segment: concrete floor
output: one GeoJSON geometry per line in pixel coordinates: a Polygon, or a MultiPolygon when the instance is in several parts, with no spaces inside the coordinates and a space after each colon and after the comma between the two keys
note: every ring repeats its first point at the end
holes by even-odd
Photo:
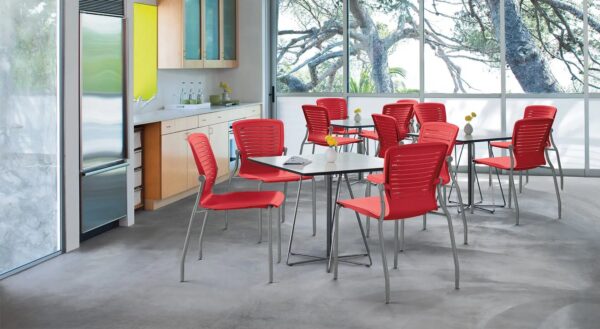
{"type": "MultiPolygon", "coordinates": [[[[558,222],[553,184],[549,178],[533,177],[518,200],[522,208],[521,226],[515,226],[513,210],[503,209],[492,215],[477,212],[470,216],[470,246],[459,245],[461,290],[453,290],[453,267],[446,222],[442,217],[429,216],[428,231],[422,231],[420,218],[406,223],[406,251],[400,255],[399,270],[390,270],[392,304],[384,305],[384,285],[379,247],[375,234],[369,241],[374,263],[371,268],[341,264],[339,281],[333,281],[322,263],[291,267],[281,264],[275,265],[275,284],[267,284],[267,243],[257,244],[256,211],[243,211],[230,214],[230,229],[223,232],[223,214],[211,215],[207,228],[203,261],[196,261],[198,225],[194,228],[194,238],[187,264],[187,283],[178,283],[178,263],[189,214],[194,200],[190,198],[155,212],[138,212],[135,227],[117,229],[85,242],[79,250],[61,256],[0,282],[0,328],[290,328],[600,328],[600,229],[598,195],[600,191],[598,179],[567,178],[563,198],[563,219],[558,222]]],[[[310,237],[310,201],[302,204],[296,238],[298,248],[311,253],[322,253],[324,245],[324,219],[320,216],[317,237],[310,237]]],[[[362,246],[353,215],[346,210],[342,214],[340,251],[345,252],[362,251],[362,246]]],[[[291,227],[292,200],[288,204],[288,220],[283,225],[284,251],[291,227]]],[[[388,261],[391,265],[393,223],[387,223],[388,261]]],[[[462,223],[453,211],[457,241],[462,241],[462,223]]],[[[325,209],[322,181],[319,187],[319,214],[325,209]]],[[[235,186],[255,189],[255,185],[237,181],[235,186]]],[[[309,188],[304,191],[304,200],[310,200],[309,188]]]]}

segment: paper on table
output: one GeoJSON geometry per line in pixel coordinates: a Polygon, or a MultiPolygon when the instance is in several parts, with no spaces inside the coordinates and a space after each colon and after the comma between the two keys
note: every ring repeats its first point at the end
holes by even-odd
{"type": "Polygon", "coordinates": [[[283,164],[286,165],[306,165],[311,163],[312,161],[309,160],[301,157],[299,156],[292,156],[283,164]]]}

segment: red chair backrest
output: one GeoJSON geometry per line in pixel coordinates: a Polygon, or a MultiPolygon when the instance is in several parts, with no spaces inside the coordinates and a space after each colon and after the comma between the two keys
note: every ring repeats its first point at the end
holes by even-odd
{"type": "MultiPolygon", "coordinates": [[[[530,105],[525,108],[523,118],[549,118],[554,120],[556,116],[557,112],[557,108],[553,106],[547,105],[530,105]]],[[[547,146],[551,146],[550,135],[547,141],[547,146]]]]}
{"type": "Polygon", "coordinates": [[[348,118],[348,112],[347,103],[346,99],[342,98],[321,98],[316,101],[316,105],[327,109],[329,116],[330,120],[342,120],[348,118]]]}
{"type": "Polygon", "coordinates": [[[401,104],[410,104],[414,105],[419,103],[419,101],[411,99],[400,99],[402,100],[397,100],[396,103],[401,104]]]}
{"type": "Polygon", "coordinates": [[[308,133],[308,141],[322,140],[329,133],[330,121],[328,110],[324,108],[319,106],[311,105],[304,105],[302,106],[307,125],[308,133]]]}
{"type": "Polygon", "coordinates": [[[378,135],[379,144],[379,148],[378,157],[384,158],[387,151],[390,148],[398,145],[399,139],[400,141],[397,126],[397,122],[395,118],[391,116],[378,114],[371,114],[375,125],[375,129],[378,135]]]}
{"type": "Polygon", "coordinates": [[[547,105],[530,105],[525,108],[523,118],[546,118],[555,119],[557,112],[557,108],[553,106],[547,105]]]}
{"type": "Polygon", "coordinates": [[[204,200],[210,196],[217,176],[218,167],[208,138],[205,134],[199,133],[188,135],[188,143],[190,144],[191,148],[199,175],[204,175],[206,178],[202,193],[201,200],[204,200]]]}
{"type": "Polygon", "coordinates": [[[413,104],[403,103],[397,103],[391,104],[384,105],[383,110],[383,114],[394,117],[396,120],[399,138],[400,139],[404,139],[410,131],[411,120],[414,114],[413,108],[413,104]]]}
{"type": "Polygon", "coordinates": [[[546,164],[545,155],[545,149],[547,146],[547,142],[554,119],[546,118],[531,118],[529,119],[522,119],[517,121],[514,126],[512,141],[513,150],[515,161],[515,167],[527,169],[542,166],[546,164]]]}
{"type": "Polygon", "coordinates": [[[248,119],[234,122],[232,125],[233,134],[239,151],[241,160],[240,171],[241,173],[258,170],[264,171],[270,168],[248,160],[248,157],[273,156],[282,156],[284,149],[284,126],[282,121],[273,119],[248,119]]]}
{"type": "MultiPolygon", "coordinates": [[[[418,143],[423,143],[440,142],[446,144],[447,148],[446,156],[451,155],[455,145],[457,136],[459,132],[459,127],[450,123],[438,122],[427,122],[422,125],[419,135],[418,143]]],[[[445,160],[440,173],[444,185],[450,181],[449,169],[445,160]]]]}
{"type": "Polygon", "coordinates": [[[437,203],[435,195],[440,172],[447,152],[447,145],[443,143],[419,143],[396,146],[388,149],[384,159],[385,195],[387,200],[388,210],[387,218],[394,219],[410,218],[437,209],[437,203]]]}
{"type": "Polygon", "coordinates": [[[419,103],[414,105],[414,109],[418,124],[421,126],[426,122],[447,122],[445,105],[441,103],[419,103]]]}

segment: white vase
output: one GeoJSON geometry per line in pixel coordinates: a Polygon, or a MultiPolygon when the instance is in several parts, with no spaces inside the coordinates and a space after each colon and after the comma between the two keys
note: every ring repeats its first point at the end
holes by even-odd
{"type": "Polygon", "coordinates": [[[326,157],[326,161],[329,163],[333,163],[335,162],[337,158],[337,154],[338,154],[333,147],[329,147],[326,151],[325,153],[326,157]]]}
{"type": "Polygon", "coordinates": [[[361,117],[359,113],[356,113],[354,116],[354,120],[355,122],[359,122],[361,121],[361,117]]]}
{"type": "Polygon", "coordinates": [[[473,132],[473,126],[469,123],[467,123],[464,127],[464,134],[468,136],[470,136],[473,132]]]}

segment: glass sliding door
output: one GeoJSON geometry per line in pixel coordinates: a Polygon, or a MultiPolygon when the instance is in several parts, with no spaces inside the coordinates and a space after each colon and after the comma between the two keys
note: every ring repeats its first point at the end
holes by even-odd
{"type": "Polygon", "coordinates": [[[0,97],[2,103],[0,113],[0,276],[57,252],[61,249],[61,207],[60,174],[59,103],[58,46],[59,0],[2,0],[0,4],[0,11],[3,15],[0,31],[0,97]]]}

